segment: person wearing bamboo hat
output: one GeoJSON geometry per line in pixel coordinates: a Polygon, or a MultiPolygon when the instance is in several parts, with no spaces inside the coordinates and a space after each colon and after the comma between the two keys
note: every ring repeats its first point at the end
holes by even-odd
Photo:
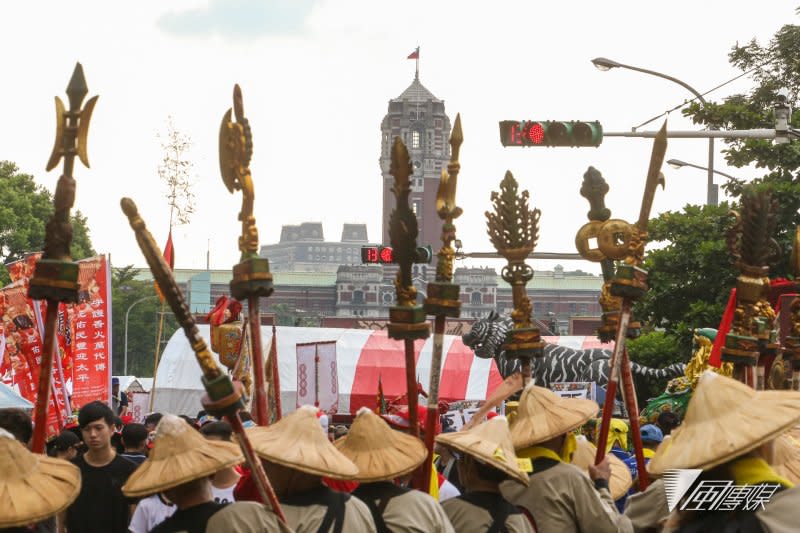
{"type": "Polygon", "coordinates": [[[444,532],[450,533],[454,530],[440,505],[427,493],[399,486],[393,481],[415,471],[427,458],[427,451],[422,441],[405,433],[391,429],[386,421],[365,406],[359,410],[347,435],[335,441],[334,446],[358,467],[359,472],[356,478],[360,484],[353,494],[369,506],[379,533],[395,531],[444,532]]]}
{"type": "Polygon", "coordinates": [[[630,521],[618,512],[608,489],[611,473],[608,456],[598,465],[588,465],[589,477],[570,462],[577,445],[574,431],[597,414],[598,405],[590,400],[560,397],[551,391],[530,383],[521,394],[517,416],[511,426],[512,441],[522,469],[530,473],[528,488],[509,482],[501,483],[501,493],[512,503],[526,510],[532,518],[538,533],[588,531],[600,533],[632,531],[630,521]]]}
{"type": "Polygon", "coordinates": [[[702,473],[681,503],[677,504],[667,520],[663,531],[791,531],[797,529],[797,510],[800,505],[800,489],[774,471],[769,463],[773,461],[773,441],[800,421],[800,391],[757,391],[738,381],[707,371],[700,378],[689,403],[683,423],[658,450],[648,465],[648,471],[656,477],[674,469],[701,469],[702,473]],[[750,494],[712,509],[708,505],[698,504],[697,494],[709,482],[737,487],[739,495],[750,494]]]}
{"type": "Polygon", "coordinates": [[[158,423],[152,449],[149,456],[128,479],[122,488],[123,493],[130,498],[138,498],[161,492],[178,507],[174,514],[151,530],[152,533],[165,533],[190,531],[223,532],[237,532],[288,531],[272,512],[257,503],[249,502],[222,504],[213,501],[210,477],[219,470],[241,463],[244,458],[238,446],[229,442],[207,440],[184,420],[176,416],[167,414],[158,423]]]}
{"type": "Polygon", "coordinates": [[[317,417],[318,408],[306,405],[301,407],[270,426],[260,426],[248,430],[253,447],[257,455],[263,459],[265,469],[272,483],[290,527],[298,533],[313,532],[376,532],[376,527],[368,506],[360,500],[345,493],[333,491],[322,483],[323,477],[339,480],[352,480],[358,477],[359,469],[332,444],[322,430],[317,417]]]}
{"type": "Polygon", "coordinates": [[[504,417],[496,416],[468,430],[436,436],[437,443],[457,450],[462,453],[458,463],[459,475],[466,493],[444,502],[442,506],[457,532],[469,532],[504,531],[510,533],[532,533],[533,529],[528,519],[501,495],[499,485],[506,480],[524,486],[529,485],[528,475],[519,468],[507,422],[504,417]]]}
{"type": "Polygon", "coordinates": [[[25,532],[30,531],[28,525],[46,520],[66,509],[79,495],[81,484],[80,470],[68,461],[31,453],[10,433],[4,429],[0,429],[0,531],[25,532]]]}

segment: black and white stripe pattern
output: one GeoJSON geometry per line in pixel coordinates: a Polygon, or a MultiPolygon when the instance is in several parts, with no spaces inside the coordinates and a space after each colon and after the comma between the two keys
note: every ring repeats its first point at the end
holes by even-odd
{"type": "MultiPolygon", "coordinates": [[[[547,387],[552,383],[563,382],[595,382],[600,386],[605,386],[608,382],[611,351],[603,349],[575,349],[560,345],[546,343],[544,349],[544,357],[533,361],[532,376],[537,385],[547,387]]],[[[507,332],[514,325],[509,317],[503,318],[492,312],[487,318],[478,320],[462,338],[464,344],[473,349],[476,356],[484,358],[494,357],[502,377],[506,377],[520,369],[520,361],[506,359],[501,347],[507,332]]],[[[660,370],[631,362],[631,370],[633,374],[650,379],[658,379],[673,378],[684,374],[685,364],[672,364],[660,370]]]]}

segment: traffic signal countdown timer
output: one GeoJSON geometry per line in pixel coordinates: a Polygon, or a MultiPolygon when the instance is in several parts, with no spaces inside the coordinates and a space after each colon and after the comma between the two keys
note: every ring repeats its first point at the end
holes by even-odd
{"type": "Polygon", "coordinates": [[[569,121],[500,121],[500,134],[502,146],[545,146],[552,147],[563,146],[580,147],[587,146],[598,147],[602,141],[603,134],[601,124],[596,121],[591,122],[569,121]]]}
{"type": "MultiPolygon", "coordinates": [[[[395,263],[394,251],[391,247],[377,246],[367,246],[361,248],[361,255],[362,263],[371,264],[391,264],[395,263]]],[[[431,263],[432,259],[432,248],[429,246],[421,246],[416,248],[414,263],[431,263]]]]}

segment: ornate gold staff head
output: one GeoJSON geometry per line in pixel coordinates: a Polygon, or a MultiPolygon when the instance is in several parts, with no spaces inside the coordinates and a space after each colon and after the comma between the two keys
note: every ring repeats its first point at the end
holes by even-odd
{"type": "Polygon", "coordinates": [[[735,212],[736,222],[729,235],[728,244],[740,273],[736,281],[736,305],[732,327],[725,340],[725,345],[722,351],[722,360],[748,366],[755,366],[760,352],[774,352],[777,348],[775,327],[775,313],[768,300],[770,287],[768,262],[778,248],[772,236],[776,224],[777,200],[767,191],[756,191],[749,187],[743,192],[739,214],[735,212]]]}
{"type": "Polygon", "coordinates": [[[88,130],[92,112],[98,97],[92,97],[81,110],[81,106],[88,90],[81,63],[77,63],[66,90],[70,106],[68,112],[59,96],[55,97],[57,120],[56,137],[54,147],[46,167],[47,171],[54,169],[63,157],[64,163],[63,172],[57,183],[54,199],[54,213],[46,226],[45,247],[43,255],[37,264],[34,276],[30,281],[29,296],[33,299],[46,299],[52,301],[77,302],[79,286],[78,277],[79,265],[71,260],[70,248],[72,240],[72,226],[70,220],[70,210],[74,204],[76,184],[72,174],[76,155],[85,166],[89,167],[87,148],[88,130]]]}
{"type": "Polygon", "coordinates": [[[390,172],[394,177],[393,192],[396,198],[396,207],[390,215],[389,232],[394,255],[399,268],[395,282],[397,305],[390,308],[390,322],[387,327],[389,337],[397,340],[420,339],[427,338],[430,330],[423,307],[416,304],[417,291],[413,284],[411,273],[411,269],[417,253],[416,240],[418,233],[417,219],[409,204],[410,183],[409,178],[412,172],[412,166],[406,146],[396,137],[392,148],[390,172]]]}
{"type": "Polygon", "coordinates": [[[427,295],[424,305],[426,314],[459,317],[461,303],[459,299],[460,287],[452,283],[455,253],[451,245],[456,235],[456,228],[452,221],[462,215],[462,209],[455,204],[457,179],[460,169],[459,156],[460,146],[463,141],[460,114],[457,114],[450,138],[451,152],[451,158],[447,170],[442,172],[437,193],[436,207],[438,216],[443,220],[441,239],[443,244],[437,255],[436,281],[427,284],[427,295]]]}
{"type": "Polygon", "coordinates": [[[241,190],[243,195],[242,206],[239,216],[242,226],[242,233],[238,241],[241,254],[240,263],[234,266],[233,279],[230,285],[232,294],[238,301],[251,296],[268,297],[273,293],[272,277],[267,259],[258,256],[258,231],[253,213],[254,203],[254,188],[249,165],[253,151],[252,134],[248,120],[244,115],[241,88],[236,83],[233,93],[233,109],[228,109],[222,120],[219,137],[219,154],[221,177],[227,189],[232,193],[236,190],[241,190]],[[231,119],[232,112],[236,120],[231,119]]]}
{"type": "Polygon", "coordinates": [[[535,271],[524,261],[534,249],[538,239],[538,225],[541,212],[537,209],[529,209],[528,204],[529,194],[527,190],[518,193],[518,183],[508,170],[500,184],[500,192],[492,192],[491,197],[495,213],[486,211],[488,233],[493,246],[508,262],[501,274],[503,279],[512,286],[512,292],[514,308],[511,314],[515,326],[507,334],[506,342],[503,346],[507,357],[529,360],[542,355],[543,342],[541,342],[539,329],[533,326],[531,316],[532,306],[526,291],[526,285],[533,277],[535,271]]]}

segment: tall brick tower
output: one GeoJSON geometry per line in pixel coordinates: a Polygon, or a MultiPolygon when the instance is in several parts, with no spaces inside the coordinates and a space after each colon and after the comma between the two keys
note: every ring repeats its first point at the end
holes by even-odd
{"type": "Polygon", "coordinates": [[[437,98],[420,83],[418,72],[411,85],[398,97],[389,101],[388,111],[381,124],[382,137],[380,163],[383,185],[382,242],[389,246],[388,222],[390,214],[395,205],[395,198],[392,192],[393,178],[390,173],[390,151],[394,138],[399,136],[407,146],[415,172],[411,177],[411,189],[410,202],[417,216],[419,228],[418,245],[431,245],[435,251],[439,248],[441,221],[436,214],[436,194],[442,169],[446,169],[450,154],[448,140],[451,128],[450,119],[445,113],[444,101],[437,98]]]}

